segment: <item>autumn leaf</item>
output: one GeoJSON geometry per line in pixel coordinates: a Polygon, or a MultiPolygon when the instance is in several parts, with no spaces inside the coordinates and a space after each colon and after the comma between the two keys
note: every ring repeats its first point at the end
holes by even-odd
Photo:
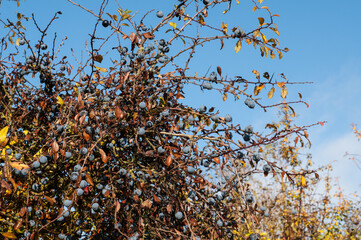
{"type": "Polygon", "coordinates": [[[13,234],[15,233],[9,232],[5,232],[7,233],[2,233],[2,235],[6,238],[13,239],[17,239],[16,235],[13,234]]]}
{"type": "Polygon", "coordinates": [[[172,163],[172,159],[171,155],[169,155],[166,160],[166,166],[169,167],[172,163]]]}
{"type": "Polygon", "coordinates": [[[94,66],[98,71],[102,72],[106,72],[109,71],[105,68],[98,67],[94,65],[94,66]]]}
{"type": "Polygon", "coordinates": [[[304,176],[303,177],[302,175],[301,180],[302,187],[306,187],[307,185],[306,180],[304,176]]]}
{"type": "Polygon", "coordinates": [[[102,161],[105,163],[109,162],[108,161],[106,154],[104,151],[105,150],[100,149],[99,150],[101,157],[102,161]]]}
{"type": "Polygon", "coordinates": [[[27,169],[31,168],[27,165],[21,162],[12,162],[10,163],[11,167],[12,167],[18,170],[27,169]]]}
{"type": "Polygon", "coordinates": [[[61,97],[59,96],[57,96],[57,103],[61,106],[63,106],[63,101],[61,97]]]}
{"type": "Polygon", "coordinates": [[[176,23],[170,22],[169,21],[169,25],[172,27],[174,28],[172,29],[175,29],[177,25],[176,23]]]}
{"type": "Polygon", "coordinates": [[[242,46],[242,44],[240,40],[238,41],[237,42],[235,48],[236,53],[237,53],[241,50],[242,46]]]}
{"type": "Polygon", "coordinates": [[[286,98],[286,97],[288,93],[286,86],[283,86],[281,90],[281,96],[282,98],[286,98]]]}
{"type": "Polygon", "coordinates": [[[227,23],[223,23],[222,21],[221,29],[222,29],[224,34],[226,34],[228,30],[228,24],[227,23]]]}
{"type": "Polygon", "coordinates": [[[273,86],[268,93],[268,98],[271,99],[272,98],[275,91],[275,89],[273,86]]]}
{"type": "Polygon", "coordinates": [[[8,130],[9,127],[7,126],[0,130],[0,144],[3,144],[6,140],[6,138],[8,130]]]}
{"type": "Polygon", "coordinates": [[[277,85],[278,87],[282,88],[285,84],[285,82],[278,82],[277,85]]]}

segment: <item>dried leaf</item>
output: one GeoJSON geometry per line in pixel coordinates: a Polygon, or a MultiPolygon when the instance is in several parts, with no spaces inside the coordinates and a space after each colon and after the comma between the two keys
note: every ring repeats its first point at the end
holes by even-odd
{"type": "Polygon", "coordinates": [[[102,149],[99,149],[99,150],[101,157],[102,161],[105,163],[109,162],[108,161],[107,157],[105,153],[102,149]]]}
{"type": "Polygon", "coordinates": [[[144,33],[143,35],[146,39],[150,39],[154,38],[154,35],[152,33],[148,32],[144,33]]]}
{"type": "Polygon", "coordinates": [[[237,42],[235,48],[234,48],[237,54],[240,50],[241,50],[242,46],[241,40],[240,40],[238,41],[237,42]]]}
{"type": "Polygon", "coordinates": [[[16,231],[21,227],[22,223],[22,221],[24,220],[20,219],[15,223],[14,228],[15,232],[16,231]]]}
{"type": "Polygon", "coordinates": [[[144,207],[150,209],[152,205],[151,201],[148,199],[141,204],[143,208],[144,207]]]}
{"type": "Polygon", "coordinates": [[[217,71],[219,75],[220,77],[222,73],[222,70],[220,66],[217,66],[217,71]]]}
{"type": "Polygon", "coordinates": [[[87,172],[86,175],[86,181],[92,186],[94,186],[94,183],[91,177],[87,172]]]}
{"type": "Polygon", "coordinates": [[[218,164],[220,164],[220,159],[218,158],[213,158],[213,161],[218,164]]]}
{"type": "Polygon", "coordinates": [[[7,233],[2,233],[2,235],[6,238],[13,239],[17,239],[16,235],[13,234],[15,233],[9,232],[5,232],[7,233]]]}
{"type": "Polygon", "coordinates": [[[159,198],[155,195],[153,193],[153,198],[156,203],[160,203],[161,202],[159,198]]]}
{"type": "Polygon", "coordinates": [[[288,93],[286,86],[283,86],[281,90],[281,96],[282,98],[286,98],[286,97],[288,93]]]}
{"type": "Polygon", "coordinates": [[[116,205],[115,203],[116,206],[115,211],[116,213],[119,212],[121,206],[120,205],[119,201],[116,201],[116,205]]]}
{"type": "Polygon", "coordinates": [[[172,157],[173,156],[169,155],[168,156],[166,159],[166,166],[169,167],[172,163],[172,157]]]}
{"type": "Polygon", "coordinates": [[[285,85],[285,82],[278,82],[277,85],[280,89],[281,88],[285,85]]]}
{"type": "Polygon", "coordinates": [[[12,167],[18,170],[27,169],[31,168],[27,165],[21,162],[10,162],[11,167],[12,167]]]}
{"type": "Polygon", "coordinates": [[[269,92],[268,94],[268,98],[271,99],[272,98],[275,91],[275,89],[276,88],[272,87],[269,92]]]}
{"type": "Polygon", "coordinates": [[[54,152],[58,152],[59,150],[59,146],[57,142],[55,141],[57,140],[53,141],[52,146],[53,153],[54,152]]]}
{"type": "Polygon", "coordinates": [[[98,67],[94,65],[94,66],[98,71],[103,72],[107,72],[109,71],[105,68],[98,67]]]}
{"type": "Polygon", "coordinates": [[[52,205],[56,203],[56,200],[53,198],[46,196],[44,196],[47,201],[52,205]]]}

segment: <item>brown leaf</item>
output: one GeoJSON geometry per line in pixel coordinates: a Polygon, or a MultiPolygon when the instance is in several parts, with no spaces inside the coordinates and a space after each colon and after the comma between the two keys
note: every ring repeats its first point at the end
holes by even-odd
{"type": "Polygon", "coordinates": [[[150,209],[152,205],[151,201],[148,199],[141,204],[143,208],[144,207],[150,209]]]}
{"type": "Polygon", "coordinates": [[[59,146],[57,142],[55,141],[57,140],[53,141],[52,146],[53,153],[54,152],[58,152],[59,150],[59,146]]]}
{"type": "Polygon", "coordinates": [[[20,211],[19,215],[22,217],[25,215],[26,209],[24,206],[20,211]]]}
{"type": "Polygon", "coordinates": [[[159,198],[155,195],[153,193],[153,198],[156,203],[160,203],[161,202],[159,198]]]}
{"type": "Polygon", "coordinates": [[[95,113],[94,110],[91,110],[89,114],[90,119],[93,119],[95,117],[95,113]]]}
{"type": "Polygon", "coordinates": [[[193,218],[192,217],[189,221],[191,225],[195,227],[196,225],[197,227],[197,221],[193,218]]]}
{"type": "Polygon", "coordinates": [[[83,132],[83,136],[86,141],[89,141],[90,139],[90,135],[88,134],[84,131],[83,132]]]}
{"type": "Polygon", "coordinates": [[[129,37],[129,39],[130,39],[132,43],[134,43],[136,39],[136,36],[134,32],[132,32],[129,37]]]}
{"type": "Polygon", "coordinates": [[[120,204],[119,201],[116,201],[116,206],[115,211],[116,213],[119,212],[120,208],[120,204]]]}
{"type": "Polygon", "coordinates": [[[1,180],[1,186],[5,188],[9,191],[11,191],[11,187],[10,184],[8,184],[5,180],[1,180]]]}
{"type": "Polygon", "coordinates": [[[217,66],[217,71],[219,75],[220,77],[222,73],[222,70],[220,66],[217,66]]]}
{"type": "Polygon", "coordinates": [[[143,35],[146,39],[150,39],[154,38],[154,35],[152,33],[148,32],[144,33],[143,35]]]}
{"type": "Polygon", "coordinates": [[[20,219],[15,223],[14,228],[14,230],[17,231],[21,226],[23,220],[21,219],[20,219]]]}
{"type": "Polygon", "coordinates": [[[172,157],[173,156],[169,155],[168,156],[166,159],[166,166],[169,167],[172,163],[172,157]]]}
{"type": "Polygon", "coordinates": [[[109,162],[108,161],[107,157],[105,153],[102,149],[99,149],[99,150],[101,157],[102,161],[105,163],[109,162]]]}
{"type": "Polygon", "coordinates": [[[86,181],[92,186],[94,186],[94,183],[92,179],[88,173],[86,173],[86,181]]]}
{"type": "Polygon", "coordinates": [[[53,198],[47,197],[49,196],[44,196],[47,201],[52,205],[56,203],[56,200],[53,198]]]}
{"type": "Polygon", "coordinates": [[[170,204],[168,204],[166,208],[169,214],[172,210],[172,205],[170,204]]]}
{"type": "Polygon", "coordinates": [[[84,122],[86,117],[85,113],[84,115],[80,117],[79,122],[79,123],[81,126],[84,122]]]}

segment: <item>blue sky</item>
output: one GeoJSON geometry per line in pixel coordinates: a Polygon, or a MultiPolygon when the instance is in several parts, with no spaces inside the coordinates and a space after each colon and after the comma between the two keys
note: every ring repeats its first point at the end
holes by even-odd
{"type": "MultiPolygon", "coordinates": [[[[361,144],[351,132],[351,123],[361,124],[361,54],[361,47],[359,43],[361,36],[359,24],[361,20],[361,1],[357,0],[338,1],[334,0],[305,1],[265,0],[264,5],[268,6],[274,14],[281,15],[276,20],[280,34],[279,38],[281,46],[290,48],[290,52],[284,55],[282,60],[260,57],[259,51],[245,45],[239,53],[234,52],[234,42],[219,51],[220,44],[209,45],[197,51],[198,55],[193,62],[192,69],[203,76],[209,68],[214,71],[217,66],[221,66],[224,73],[231,77],[239,75],[249,78],[253,77],[252,70],[256,69],[261,72],[284,73],[291,82],[311,81],[315,83],[288,88],[290,100],[300,92],[309,104],[309,109],[302,104],[293,106],[298,115],[297,124],[306,125],[320,121],[327,121],[326,125],[312,128],[309,132],[313,147],[309,150],[317,167],[334,161],[334,176],[339,177],[339,185],[348,193],[361,190],[361,170],[357,169],[350,159],[344,156],[347,152],[361,155],[361,144]]],[[[0,8],[1,18],[8,17],[14,19],[16,10],[28,16],[34,12],[36,18],[42,27],[59,9],[63,13],[51,28],[58,31],[58,39],[69,36],[64,48],[65,54],[72,47],[79,56],[96,20],[93,16],[74,6],[65,0],[25,0],[18,9],[14,2],[3,0],[0,8]]],[[[231,114],[235,122],[254,125],[256,130],[262,131],[265,121],[277,120],[273,111],[265,114],[261,109],[251,110],[244,106],[243,101],[236,102],[228,101],[224,104],[219,94],[202,94],[198,91],[188,89],[186,102],[194,106],[205,104],[214,106],[221,110],[222,114],[231,114]]],[[[241,0],[238,7],[233,0],[232,11],[225,17],[224,21],[232,22],[246,30],[257,24],[258,13],[252,13],[250,0],[241,0]]],[[[149,9],[161,10],[166,13],[170,11],[173,5],[168,2],[179,2],[174,0],[144,1],[146,0],[130,1],[118,0],[123,8],[130,9],[142,16],[149,9]]],[[[100,1],[77,1],[97,12],[100,1]]],[[[116,13],[117,5],[111,0],[106,12],[116,13]]],[[[220,25],[218,16],[209,18],[205,21],[220,25]]],[[[29,30],[30,39],[36,39],[40,35],[29,30]]],[[[148,18],[155,24],[158,19],[148,18]]],[[[107,29],[100,29],[102,31],[106,34],[107,29]]],[[[29,29],[34,28],[31,22],[29,29]]],[[[49,34],[49,40],[54,35],[49,34]]]]}

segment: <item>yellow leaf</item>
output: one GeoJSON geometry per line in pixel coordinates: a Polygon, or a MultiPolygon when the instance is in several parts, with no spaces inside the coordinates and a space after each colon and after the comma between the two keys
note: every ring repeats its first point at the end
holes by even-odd
{"type": "Polygon", "coordinates": [[[42,153],[42,149],[41,149],[34,155],[33,156],[34,158],[40,156],[42,153]]]}
{"type": "Polygon", "coordinates": [[[259,86],[255,86],[254,91],[254,95],[257,96],[264,87],[266,85],[262,84],[259,86]]]}
{"type": "Polygon", "coordinates": [[[276,88],[272,87],[268,94],[268,98],[271,99],[272,98],[275,91],[275,89],[276,88]]]}
{"type": "Polygon", "coordinates": [[[16,43],[17,46],[19,46],[19,42],[20,40],[21,39],[17,38],[16,43]]]}
{"type": "Polygon", "coordinates": [[[240,40],[238,41],[237,42],[235,48],[236,53],[237,53],[241,50],[242,46],[242,44],[240,40]]]}
{"type": "Polygon", "coordinates": [[[21,162],[12,162],[10,163],[11,167],[12,167],[18,170],[27,169],[31,168],[27,165],[21,162]]]}
{"type": "Polygon", "coordinates": [[[5,232],[7,233],[2,233],[2,235],[6,238],[13,239],[17,239],[17,237],[13,234],[15,233],[9,232],[5,232]]]}
{"type": "Polygon", "coordinates": [[[236,0],[237,4],[239,4],[239,0],[236,0]]]}
{"type": "Polygon", "coordinates": [[[306,187],[307,185],[306,180],[304,176],[302,176],[301,179],[302,187],[306,187]]]}
{"type": "Polygon", "coordinates": [[[272,50],[270,54],[270,55],[272,59],[275,59],[275,54],[272,50]]]}
{"type": "Polygon", "coordinates": [[[261,38],[265,44],[266,43],[268,42],[266,36],[262,33],[260,31],[261,38]]]}
{"type": "Polygon", "coordinates": [[[105,68],[98,67],[94,65],[95,68],[101,72],[106,72],[109,71],[105,68]]]}
{"type": "Polygon", "coordinates": [[[223,33],[226,34],[228,30],[228,24],[227,23],[223,23],[222,21],[221,29],[223,29],[223,33]]]}
{"type": "Polygon", "coordinates": [[[0,144],[4,143],[6,140],[7,132],[9,127],[7,126],[0,130],[0,144]]]}
{"type": "Polygon", "coordinates": [[[287,96],[288,92],[286,86],[283,86],[281,90],[281,97],[284,98],[287,96]]]}
{"type": "Polygon", "coordinates": [[[61,107],[63,105],[63,101],[61,97],[59,96],[57,96],[57,102],[61,107]]]}
{"type": "Polygon", "coordinates": [[[176,23],[170,22],[169,21],[169,25],[172,27],[174,28],[172,29],[175,29],[177,25],[176,23]]]}

